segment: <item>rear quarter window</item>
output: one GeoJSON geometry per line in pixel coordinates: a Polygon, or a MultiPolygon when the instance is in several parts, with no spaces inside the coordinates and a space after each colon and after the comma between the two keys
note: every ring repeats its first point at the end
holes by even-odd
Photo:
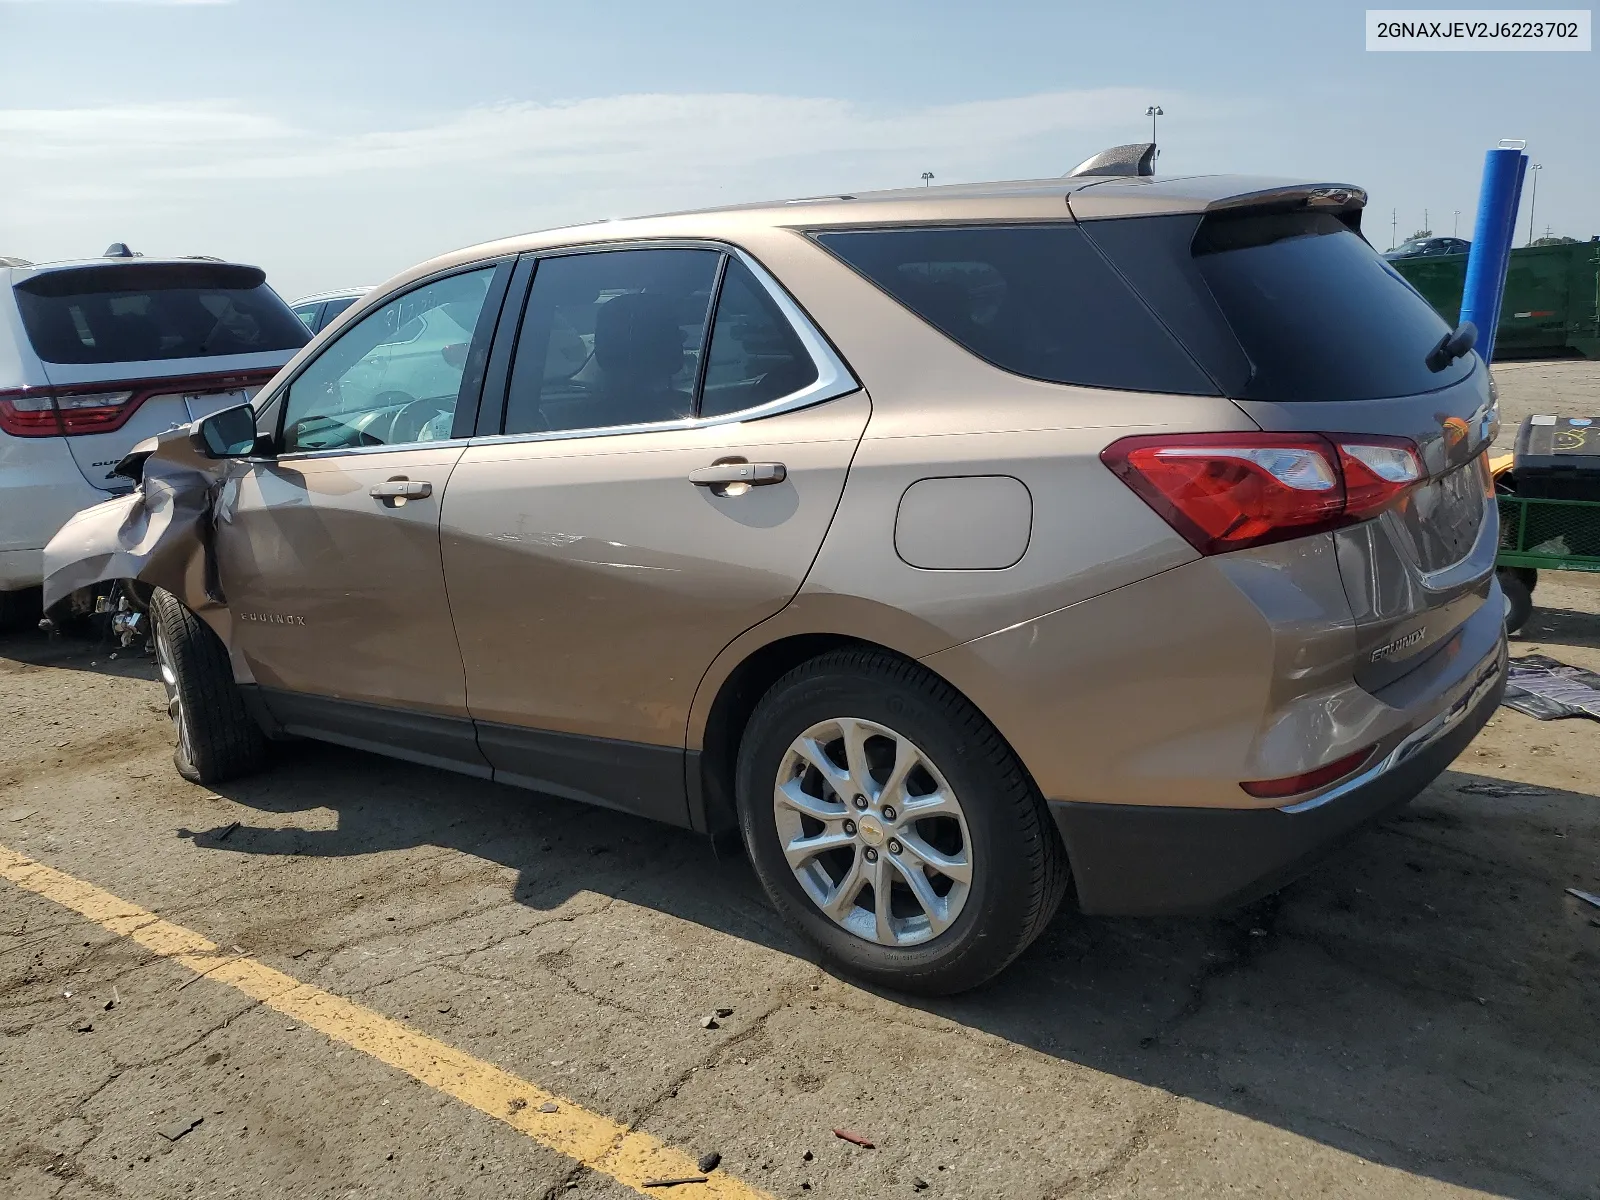
{"type": "Polygon", "coordinates": [[[290,308],[265,283],[263,273],[256,268],[215,264],[157,264],[121,263],[51,272],[22,281],[14,289],[25,330],[36,353],[43,361],[66,364],[96,364],[248,354],[297,349],[309,340],[310,332],[290,308]]]}
{"type": "Polygon", "coordinates": [[[933,326],[977,356],[1011,373],[1051,382],[1128,390],[1213,395],[1217,389],[1183,348],[1074,225],[1028,225],[863,230],[816,233],[815,240],[933,326]]]}

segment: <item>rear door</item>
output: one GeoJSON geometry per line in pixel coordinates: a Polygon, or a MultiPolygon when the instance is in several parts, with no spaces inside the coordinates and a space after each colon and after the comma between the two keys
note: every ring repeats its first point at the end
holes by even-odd
{"type": "Polygon", "coordinates": [[[1264,430],[1393,437],[1410,441],[1420,456],[1424,479],[1379,518],[1335,532],[1340,569],[1358,629],[1355,679],[1371,690],[1396,680],[1441,646],[1491,591],[1498,527],[1484,455],[1498,428],[1488,369],[1474,353],[1433,370],[1427,357],[1450,328],[1415,290],[1358,235],[1351,214],[1281,208],[1229,210],[1204,215],[1085,221],[1084,229],[1141,291],[1228,395],[1264,430]]]}
{"type": "Polygon", "coordinates": [[[501,778],[682,823],[686,818],[682,763],[687,714],[696,687],[715,655],[739,634],[784,607],[798,590],[822,542],[869,414],[868,399],[780,290],[743,259],[712,246],[560,254],[540,260],[523,313],[502,417],[463,454],[445,498],[442,532],[446,576],[480,745],[501,778]]]}
{"type": "Polygon", "coordinates": [[[142,262],[135,259],[39,273],[15,287],[24,326],[54,392],[72,456],[87,481],[100,489],[120,490],[128,486],[109,472],[135,443],[219,409],[247,402],[308,339],[307,330],[269,286],[259,268],[210,262],[142,262]]]}
{"type": "Polygon", "coordinates": [[[507,269],[490,264],[435,279],[396,297],[341,333],[291,381],[278,400],[280,454],[248,463],[229,480],[216,512],[219,574],[235,624],[232,647],[244,659],[276,717],[291,728],[420,760],[482,765],[465,711],[465,682],[444,586],[439,547],[440,502],[466,442],[456,437],[456,420],[472,421],[482,364],[507,269]]]}

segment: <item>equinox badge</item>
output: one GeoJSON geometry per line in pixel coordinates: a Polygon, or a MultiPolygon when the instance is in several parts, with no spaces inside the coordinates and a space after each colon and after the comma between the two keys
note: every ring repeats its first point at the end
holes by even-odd
{"type": "Polygon", "coordinates": [[[302,616],[290,614],[240,612],[238,615],[240,620],[249,622],[304,626],[305,622],[302,616]]]}
{"type": "Polygon", "coordinates": [[[1398,652],[1409,648],[1417,644],[1425,637],[1427,627],[1422,627],[1375,649],[1371,653],[1370,661],[1377,662],[1398,652]]]}

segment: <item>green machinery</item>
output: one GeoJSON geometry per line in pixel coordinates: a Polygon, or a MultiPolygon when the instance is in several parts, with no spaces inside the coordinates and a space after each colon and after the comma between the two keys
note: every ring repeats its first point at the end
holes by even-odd
{"type": "MultiPolygon", "coordinates": [[[[1578,353],[1589,359],[1600,359],[1600,241],[1529,247],[1512,251],[1495,347],[1496,356],[1578,353]]],[[[1459,317],[1467,259],[1464,254],[1394,260],[1391,265],[1408,280],[1453,327],[1459,317]]]]}

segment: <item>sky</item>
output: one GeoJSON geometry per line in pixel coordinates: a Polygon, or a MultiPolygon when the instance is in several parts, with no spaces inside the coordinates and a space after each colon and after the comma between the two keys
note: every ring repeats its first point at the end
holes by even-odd
{"type": "MultiPolygon", "coordinates": [[[[1115,3],[906,0],[759,2],[471,0],[0,0],[0,254],[41,261],[98,254],[114,240],[151,255],[210,254],[260,265],[283,296],[378,282],[432,255],[490,238],[566,224],[707,205],[919,184],[925,170],[939,183],[1059,175],[1104,146],[1149,139],[1148,106],[1160,104],[1158,174],[1239,172],[1355,183],[1371,193],[1364,230],[1379,248],[1422,227],[1470,237],[1484,151],[1501,138],[1525,138],[1539,173],[1535,226],[1585,239],[1600,232],[1600,161],[1592,128],[1600,65],[1591,53],[1367,53],[1362,5],[1119,0],[1115,3]]],[[[1527,238],[1531,196],[1525,192],[1516,244],[1527,238]]]]}

